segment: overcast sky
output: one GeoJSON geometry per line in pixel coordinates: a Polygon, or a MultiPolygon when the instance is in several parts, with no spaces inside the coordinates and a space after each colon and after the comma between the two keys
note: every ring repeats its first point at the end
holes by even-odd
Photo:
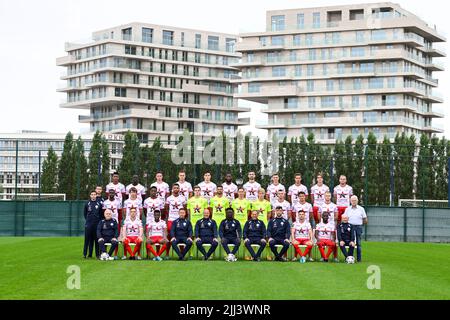
{"type": "MultiPolygon", "coordinates": [[[[200,0],[172,0],[168,1],[130,0],[126,1],[108,0],[42,0],[38,1],[24,0],[0,0],[0,35],[3,48],[0,52],[0,73],[1,116],[0,132],[16,132],[20,130],[40,130],[58,132],[88,130],[87,125],[78,123],[78,115],[87,113],[81,110],[72,110],[59,108],[60,101],[65,98],[65,94],[56,92],[56,88],[64,86],[64,82],[59,79],[64,68],[55,66],[55,58],[65,55],[64,42],[88,41],[94,31],[132,22],[143,22],[229,33],[260,31],[265,30],[265,14],[266,10],[352,4],[365,2],[348,0],[338,1],[312,0],[295,1],[289,0],[232,0],[222,1],[200,0]]],[[[448,38],[450,31],[450,21],[444,0],[400,0],[395,2],[429,22],[435,24],[440,32],[448,38]]],[[[436,72],[434,77],[439,79],[440,86],[437,90],[442,94],[446,102],[450,100],[449,89],[450,80],[446,72],[436,72]]],[[[445,103],[436,106],[446,114],[446,119],[432,120],[446,129],[445,135],[450,136],[450,113],[445,103]]],[[[252,112],[255,116],[257,105],[243,102],[242,105],[252,106],[252,112]]],[[[449,54],[449,43],[438,45],[449,54]]],[[[448,68],[448,58],[438,58],[448,68]]]]}

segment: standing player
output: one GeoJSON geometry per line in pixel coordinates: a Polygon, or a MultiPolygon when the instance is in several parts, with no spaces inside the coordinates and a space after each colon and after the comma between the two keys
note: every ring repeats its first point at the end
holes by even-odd
{"type": "Polygon", "coordinates": [[[163,181],[163,175],[161,172],[157,172],[156,175],[156,182],[152,183],[150,187],[155,186],[157,189],[157,194],[159,198],[165,202],[170,193],[170,189],[168,184],[167,183],[163,181]]]}
{"type": "Polygon", "coordinates": [[[225,181],[222,185],[225,196],[229,199],[230,203],[237,197],[238,189],[237,185],[232,182],[232,177],[231,173],[227,173],[225,177],[225,181]]]}
{"type": "Polygon", "coordinates": [[[319,219],[319,221],[321,217],[322,219],[323,213],[327,212],[329,217],[329,221],[330,223],[335,225],[336,227],[336,223],[338,212],[337,206],[331,201],[331,194],[328,190],[328,192],[326,192],[324,196],[325,198],[324,202],[321,206],[318,215],[319,219]]]}
{"type": "Polygon", "coordinates": [[[168,243],[167,234],[167,225],[165,221],[161,219],[161,213],[159,209],[155,209],[153,212],[153,220],[148,222],[148,228],[146,248],[147,248],[147,256],[149,251],[154,255],[153,261],[161,261],[161,255],[166,249],[168,243]],[[158,253],[152,246],[157,244],[161,245],[158,253]]]}
{"type": "Polygon", "coordinates": [[[208,205],[210,200],[214,195],[216,191],[217,187],[215,183],[211,182],[211,173],[208,171],[204,173],[204,181],[199,184],[198,186],[199,186],[201,190],[201,195],[208,201],[208,205]]]}
{"type": "Polygon", "coordinates": [[[139,183],[139,179],[138,175],[133,175],[132,179],[132,183],[127,186],[126,189],[126,195],[130,196],[130,189],[134,187],[137,191],[137,197],[140,201],[142,203],[146,193],[146,188],[142,185],[139,183]]]}
{"type": "Polygon", "coordinates": [[[324,200],[325,193],[330,191],[328,186],[326,186],[323,182],[323,178],[321,174],[318,174],[316,179],[317,183],[317,184],[312,187],[311,190],[311,201],[313,205],[313,214],[317,222],[318,220],[319,213],[318,212],[320,207],[322,207],[324,200]]]}
{"type": "MultiPolygon", "coordinates": [[[[299,202],[296,204],[292,206],[292,216],[293,220],[297,221],[299,218],[299,213],[301,212],[305,213],[306,220],[310,222],[313,227],[315,226],[313,212],[313,208],[311,204],[307,202],[306,201],[306,196],[304,192],[300,192],[299,195],[299,202]]],[[[320,207],[319,210],[321,209],[320,207]]]]}
{"type": "Polygon", "coordinates": [[[143,230],[141,221],[137,217],[137,212],[136,208],[130,208],[130,216],[124,222],[122,230],[124,250],[124,253],[128,253],[130,256],[130,260],[136,260],[136,253],[137,255],[137,260],[141,260],[140,251],[141,246],[143,239],[143,230]],[[131,250],[130,242],[135,244],[134,252],[131,250]]]}
{"type": "Polygon", "coordinates": [[[195,225],[197,221],[201,219],[203,217],[203,213],[206,208],[208,208],[208,201],[204,198],[201,195],[201,190],[199,186],[194,186],[194,196],[190,198],[187,202],[187,207],[188,217],[192,224],[195,225]]]}
{"type": "Polygon", "coordinates": [[[133,187],[130,190],[130,195],[129,199],[125,200],[123,207],[124,207],[126,215],[127,220],[130,216],[130,209],[132,208],[136,208],[138,212],[137,211],[137,216],[139,220],[141,219],[142,215],[143,206],[142,205],[142,201],[138,199],[137,194],[137,189],[133,187]]]}
{"type": "Polygon", "coordinates": [[[272,217],[272,209],[271,204],[268,200],[264,199],[265,194],[265,190],[261,187],[258,192],[258,199],[255,201],[251,203],[251,211],[257,211],[258,215],[258,219],[264,222],[264,223],[267,227],[268,222],[272,217]]]}
{"type": "MultiPolygon", "coordinates": [[[[313,242],[313,229],[310,224],[306,219],[306,215],[304,211],[298,211],[298,218],[293,224],[291,230],[292,243],[294,247],[296,252],[296,256],[300,255],[301,258],[299,260],[300,263],[306,263],[306,257],[309,253],[312,248],[313,242]],[[300,245],[305,245],[307,246],[304,252],[301,252],[300,245]]],[[[309,211],[308,214],[309,217],[309,211]]]]}
{"type": "Polygon", "coordinates": [[[159,210],[161,216],[161,211],[164,209],[165,205],[164,201],[162,199],[157,196],[157,188],[154,186],[149,188],[149,197],[145,199],[143,207],[144,211],[146,215],[146,223],[148,227],[149,223],[154,221],[154,212],[155,210],[159,210]]]}
{"type": "Polygon", "coordinates": [[[279,190],[280,191],[285,191],[285,186],[280,183],[279,182],[279,176],[276,172],[274,175],[273,173],[271,180],[272,180],[272,184],[269,185],[267,189],[267,192],[266,199],[270,201],[270,203],[277,199],[279,190]]]}
{"type": "Polygon", "coordinates": [[[334,188],[334,196],[335,202],[338,207],[338,224],[341,220],[341,215],[345,212],[346,208],[350,206],[350,199],[353,194],[353,190],[352,187],[347,184],[347,179],[345,175],[341,175],[339,179],[340,184],[334,188]]]}
{"type": "MultiPolygon", "coordinates": [[[[185,212],[186,201],[184,196],[180,194],[179,184],[172,184],[172,195],[167,198],[165,205],[165,210],[168,214],[167,221],[167,225],[168,233],[171,234],[172,223],[180,217],[179,213],[182,208],[185,212]]],[[[169,245],[166,250],[168,256],[170,248],[169,245]]]]}
{"type": "Polygon", "coordinates": [[[102,186],[98,186],[100,185],[96,186],[95,191],[97,195],[97,201],[103,206],[104,199],[102,194],[103,190],[102,186]]]}
{"type": "Polygon", "coordinates": [[[218,186],[216,195],[210,200],[210,207],[212,210],[212,217],[217,221],[221,221],[226,218],[225,217],[225,210],[230,207],[230,203],[229,199],[224,196],[223,193],[223,188],[222,186],[218,186]]]}
{"type": "Polygon", "coordinates": [[[273,212],[277,206],[282,208],[282,217],[287,220],[291,217],[291,206],[289,202],[285,200],[285,192],[283,191],[279,191],[278,193],[278,197],[272,204],[273,212]]]}
{"type": "Polygon", "coordinates": [[[256,179],[256,175],[254,171],[250,171],[248,174],[248,182],[243,185],[243,187],[246,193],[246,199],[252,202],[258,199],[258,191],[261,187],[261,185],[254,179],[256,179]]]}
{"type": "MultiPolygon", "coordinates": [[[[336,232],[335,225],[329,221],[329,215],[327,211],[322,214],[322,220],[316,227],[315,236],[317,240],[317,245],[322,257],[321,261],[328,262],[328,259],[332,252],[335,252],[336,245],[335,242],[336,232]],[[324,247],[327,246],[328,250],[325,255],[324,247]]],[[[337,256],[335,254],[335,261],[337,260],[337,256]]]]}
{"type": "Polygon", "coordinates": [[[237,198],[232,201],[231,208],[233,209],[234,213],[234,218],[239,221],[242,226],[243,226],[248,219],[251,208],[251,202],[247,199],[245,197],[245,190],[243,187],[239,187],[238,192],[238,198],[237,198]]]}
{"type": "Polygon", "coordinates": [[[304,192],[307,197],[308,195],[308,189],[301,183],[302,179],[302,177],[300,173],[296,173],[295,176],[294,181],[295,181],[294,185],[290,186],[288,190],[288,201],[293,205],[297,204],[299,200],[298,196],[300,192],[304,192]]]}
{"type": "Polygon", "coordinates": [[[179,181],[176,183],[179,185],[180,189],[180,193],[185,197],[186,201],[186,203],[191,196],[192,198],[193,191],[191,183],[187,182],[186,179],[186,174],[184,170],[180,170],[178,175],[179,181]]]}
{"type": "Polygon", "coordinates": [[[126,194],[126,190],[124,185],[123,184],[119,182],[119,174],[116,172],[114,172],[112,176],[112,182],[107,185],[105,189],[109,191],[109,190],[113,189],[115,194],[115,198],[121,203],[123,203],[124,195],[126,194]]]}
{"type": "Polygon", "coordinates": [[[84,258],[88,257],[92,258],[93,249],[95,244],[95,253],[97,258],[99,258],[99,250],[97,238],[97,227],[99,223],[102,219],[102,207],[98,201],[96,192],[92,191],[90,194],[90,198],[88,202],[84,206],[85,230],[85,237],[83,253],[84,258]],[[89,257],[88,254],[88,249],[89,251],[89,257]]]}

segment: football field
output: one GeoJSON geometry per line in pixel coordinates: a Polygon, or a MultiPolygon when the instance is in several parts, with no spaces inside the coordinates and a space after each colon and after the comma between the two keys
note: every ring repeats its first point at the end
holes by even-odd
{"type": "Polygon", "coordinates": [[[184,262],[172,261],[155,262],[146,260],[138,261],[103,261],[81,259],[83,238],[0,238],[0,299],[188,299],[336,299],[340,300],[355,299],[450,299],[450,244],[395,243],[363,243],[363,263],[349,265],[342,263],[324,263],[316,262],[301,264],[297,262],[279,263],[268,261],[261,262],[241,261],[230,263],[221,260],[204,262],[193,260],[184,262]],[[67,273],[68,266],[78,266],[80,271],[80,289],[67,289],[67,280],[72,274],[67,273]],[[369,266],[378,266],[380,271],[380,288],[369,290],[367,285],[368,279],[372,274],[367,272],[369,266]]]}

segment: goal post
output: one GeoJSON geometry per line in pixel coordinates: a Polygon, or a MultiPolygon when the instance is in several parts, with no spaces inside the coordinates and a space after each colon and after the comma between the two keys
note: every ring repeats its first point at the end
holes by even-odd
{"type": "Polygon", "coordinates": [[[399,207],[418,207],[439,208],[447,208],[449,207],[448,202],[448,200],[434,200],[414,199],[399,199],[399,207]]]}
{"type": "Polygon", "coordinates": [[[14,200],[27,201],[43,200],[52,201],[65,201],[66,199],[66,194],[60,193],[62,194],[55,193],[51,194],[45,193],[37,194],[39,193],[18,193],[17,196],[13,193],[0,193],[0,201],[14,200]]]}

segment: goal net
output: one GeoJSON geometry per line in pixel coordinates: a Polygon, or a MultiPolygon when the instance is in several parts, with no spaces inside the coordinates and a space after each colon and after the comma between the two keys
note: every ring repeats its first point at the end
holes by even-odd
{"type": "Polygon", "coordinates": [[[399,206],[402,207],[420,207],[439,208],[448,208],[448,200],[433,200],[413,199],[400,199],[399,202],[399,206]]]}
{"type": "Polygon", "coordinates": [[[17,199],[14,193],[0,193],[0,201],[3,200],[16,200],[25,201],[44,200],[61,201],[65,201],[66,199],[66,194],[51,194],[41,193],[40,195],[37,193],[18,193],[17,195],[17,199]]]}

